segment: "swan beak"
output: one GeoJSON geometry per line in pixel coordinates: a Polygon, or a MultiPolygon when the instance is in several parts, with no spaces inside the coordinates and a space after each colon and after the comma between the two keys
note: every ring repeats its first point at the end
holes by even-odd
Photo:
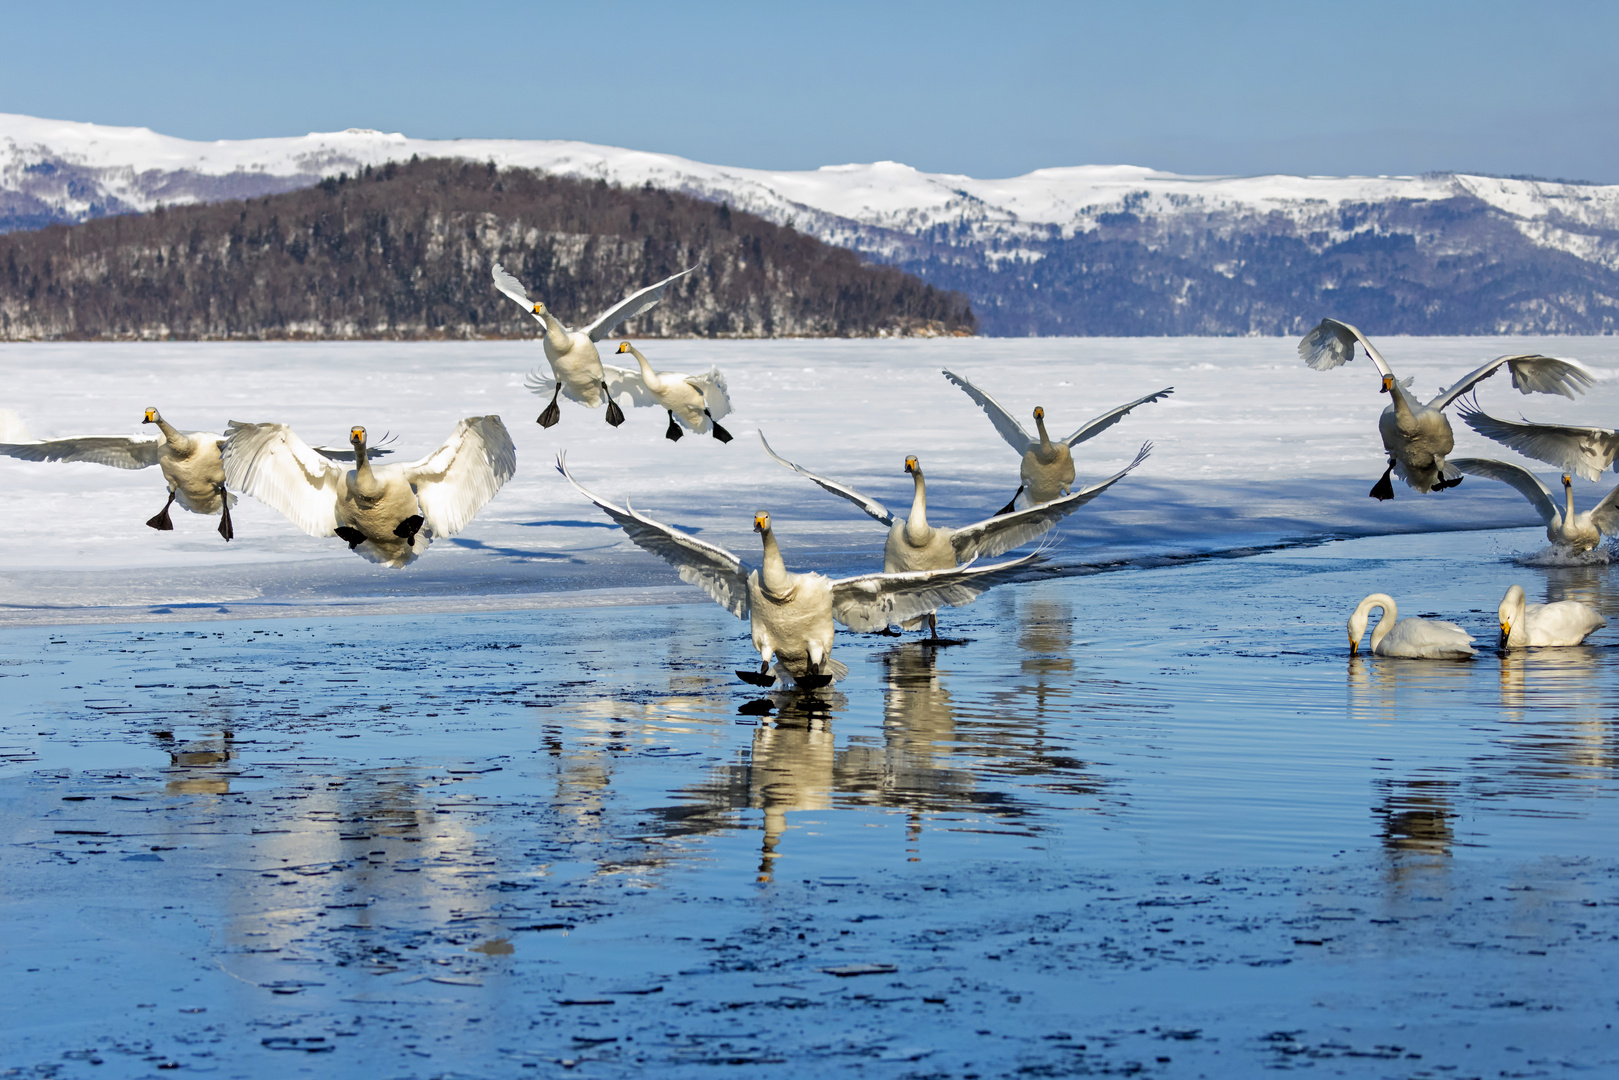
{"type": "Polygon", "coordinates": [[[1391,393],[1394,384],[1394,380],[1393,376],[1385,375],[1382,380],[1382,384],[1381,393],[1391,393]]]}
{"type": "Polygon", "coordinates": [[[755,515],[754,524],[754,531],[761,533],[765,532],[770,526],[770,521],[768,513],[760,512],[755,515]]]}
{"type": "Polygon", "coordinates": [[[621,343],[617,350],[618,355],[628,352],[630,348],[630,343],[626,341],[621,343]]]}
{"type": "Polygon", "coordinates": [[[144,418],[142,422],[143,424],[156,422],[157,410],[154,408],[148,408],[145,412],[144,418]]]}
{"type": "Polygon", "coordinates": [[[1571,487],[1571,477],[1566,474],[1562,476],[1562,483],[1565,488],[1571,487]]]}
{"type": "Polygon", "coordinates": [[[1034,411],[1033,415],[1036,420],[1043,420],[1044,416],[1044,412],[1043,407],[1039,407],[1037,406],[1034,411]]]}
{"type": "Polygon", "coordinates": [[[1351,636],[1349,640],[1350,651],[1352,657],[1356,656],[1358,653],[1359,640],[1351,636]]]}
{"type": "Polygon", "coordinates": [[[1508,642],[1510,636],[1511,626],[1509,621],[1503,620],[1500,625],[1500,647],[1505,648],[1508,642]]]}
{"type": "Polygon", "coordinates": [[[366,432],[364,428],[357,426],[351,429],[350,442],[358,442],[365,440],[366,432]]]}
{"type": "Polygon", "coordinates": [[[909,475],[919,471],[919,462],[915,456],[908,456],[905,461],[904,472],[909,475]]]}

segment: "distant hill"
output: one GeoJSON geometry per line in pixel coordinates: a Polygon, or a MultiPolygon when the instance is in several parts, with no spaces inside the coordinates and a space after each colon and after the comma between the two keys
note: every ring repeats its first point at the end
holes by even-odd
{"type": "Polygon", "coordinates": [[[867,265],[857,254],[723,205],[652,188],[631,188],[460,161],[416,161],[325,180],[311,188],[257,198],[175,207],[0,235],[0,340],[107,339],[463,338],[532,335],[536,324],[491,285],[490,264],[500,261],[565,320],[580,326],[629,292],[693,265],[698,270],[672,286],[663,303],[618,331],[626,336],[845,336],[970,333],[975,321],[967,301],[892,267],[867,265]]]}

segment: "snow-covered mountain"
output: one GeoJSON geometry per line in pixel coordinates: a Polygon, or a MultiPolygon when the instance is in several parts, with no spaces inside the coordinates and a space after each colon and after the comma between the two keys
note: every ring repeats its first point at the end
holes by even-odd
{"type": "Polygon", "coordinates": [[[711,165],[671,156],[561,140],[425,140],[361,129],[286,138],[194,143],[149,131],[0,114],[0,231],[152,209],[155,205],[252,197],[314,184],[322,178],[416,156],[471,159],[630,186],[648,184],[730,204],[967,292],[991,333],[1286,333],[1327,313],[1364,320],[1382,332],[1602,332],[1619,325],[1619,187],[1448,174],[1407,177],[1198,177],[1133,166],[1054,167],[1003,180],[925,173],[893,161],[779,172],[711,165]]]}

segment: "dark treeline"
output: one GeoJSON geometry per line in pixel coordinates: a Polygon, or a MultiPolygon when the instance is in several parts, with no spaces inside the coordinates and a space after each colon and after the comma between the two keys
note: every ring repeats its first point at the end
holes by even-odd
{"type": "Polygon", "coordinates": [[[976,322],[967,300],[894,268],[866,265],[853,253],[728,207],[661,190],[627,188],[486,165],[434,160],[392,165],[307,189],[250,200],[175,208],[0,236],[0,340],[123,339],[469,338],[532,335],[537,325],[491,285],[490,264],[499,260],[569,325],[582,325],[629,292],[695,264],[699,270],[673,285],[663,303],[618,331],[626,336],[852,336],[971,332],[976,322]]]}

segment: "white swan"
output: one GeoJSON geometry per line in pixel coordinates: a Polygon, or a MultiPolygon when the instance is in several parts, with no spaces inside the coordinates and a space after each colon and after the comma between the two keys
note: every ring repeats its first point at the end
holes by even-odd
{"type": "Polygon", "coordinates": [[[1581,364],[1536,354],[1509,354],[1487,362],[1424,405],[1407,391],[1411,380],[1399,381],[1381,355],[1356,327],[1327,317],[1301,340],[1297,351],[1309,368],[1327,372],[1352,360],[1357,340],[1382,375],[1382,391],[1394,398],[1379,418],[1379,430],[1388,458],[1388,468],[1369,494],[1380,501],[1394,498],[1389,472],[1397,472],[1403,481],[1419,492],[1443,490],[1461,482],[1461,475],[1444,460],[1455,444],[1452,429],[1442,410],[1505,365],[1512,373],[1512,384],[1523,394],[1534,392],[1560,394],[1571,399],[1595,383],[1593,377],[1581,364]]]}
{"type": "Polygon", "coordinates": [[[1417,618],[1398,619],[1396,602],[1386,594],[1377,593],[1368,596],[1360,602],[1348,621],[1348,632],[1352,657],[1358,653],[1359,643],[1366,630],[1372,608],[1381,609],[1382,614],[1370,640],[1373,655],[1400,658],[1445,659],[1465,659],[1477,653],[1471,645],[1472,636],[1455,623],[1417,618]]]}
{"type": "Polygon", "coordinates": [[[732,410],[724,375],[714,365],[701,377],[675,372],[659,372],[654,370],[641,352],[627,340],[619,345],[618,354],[631,353],[639,366],[642,382],[653,401],[668,412],[670,422],[665,434],[672,442],[682,438],[681,424],[700,434],[709,431],[723,444],[732,441],[732,435],[716,422],[732,410]]]}
{"type": "Polygon", "coordinates": [[[1168,387],[1110,410],[1088,421],[1064,440],[1053,441],[1046,431],[1043,408],[1037,406],[1033,413],[1039,435],[1038,439],[1029,435],[1004,407],[965,378],[944,369],[943,376],[960,388],[983,409],[1000,435],[1021,458],[1019,489],[999,514],[1009,513],[1016,507],[1019,497],[1027,493],[1026,506],[1049,502],[1069,492],[1076,475],[1070,448],[1090,439],[1118,422],[1137,406],[1156,401],[1173,393],[1173,387],[1168,387]]]}
{"type": "Polygon", "coordinates": [[[1619,455],[1619,431],[1604,428],[1545,424],[1526,421],[1512,422],[1489,416],[1475,407],[1458,409],[1458,416],[1477,433],[1502,444],[1527,457],[1548,463],[1593,482],[1599,481],[1603,471],[1612,466],[1619,455]]]}
{"type": "Polygon", "coordinates": [[[759,673],[738,671],[739,678],[765,687],[777,680],[808,689],[823,687],[848,675],[847,666],[831,657],[835,621],[857,631],[872,632],[942,607],[968,604],[992,586],[1012,579],[1039,558],[1037,554],[985,567],[974,566],[896,574],[881,573],[834,580],[817,573],[792,573],[786,567],[766,512],[755,513],[754,530],[762,536],[763,556],[759,569],[750,568],[731,552],[648,518],[629,507],[620,508],[594,495],[572,477],[560,455],[556,468],[583,495],[619,524],[634,543],[674,566],[682,580],[698,586],[735,617],[750,619],[752,644],[762,658],[759,673]]]}
{"type": "MultiPolygon", "coordinates": [[[[889,573],[952,568],[985,556],[996,556],[1044,535],[1062,519],[1084,505],[1139,466],[1151,453],[1151,443],[1145,443],[1130,464],[1104,481],[1074,491],[1049,502],[998,515],[958,529],[933,526],[927,521],[925,479],[916,456],[906,457],[903,470],[913,477],[913,500],[909,514],[898,518],[878,501],[845,486],[812,473],[776,454],[760,431],[759,436],[767,454],[779,464],[803,476],[833,494],[849,500],[889,531],[884,552],[884,571],[889,573]]],[[[927,625],[934,640],[938,637],[935,611],[902,624],[906,630],[927,625]]]]}
{"type": "Polygon", "coordinates": [[[435,536],[450,536],[462,530],[515,472],[515,447],[498,415],[462,419],[442,446],[419,461],[371,467],[363,426],[350,430],[356,467],[346,470],[310,448],[286,424],[230,424],[223,452],[225,472],[232,487],[267,503],[312,537],[339,536],[366,560],[397,568],[410,564],[435,536]]]}
{"type": "MultiPolygon", "coordinates": [[[[582,330],[571,330],[563,326],[542,302],[531,301],[521,283],[496,262],[491,269],[496,287],[544,325],[543,350],[552,372],[548,379],[538,368],[525,379],[525,385],[537,395],[551,394],[551,402],[536,422],[550,428],[561,419],[556,396],[565,392],[570,399],[595,409],[605,404],[607,422],[616,427],[624,422],[624,414],[613,398],[626,393],[635,395],[641,379],[637,373],[603,364],[595,343],[607,337],[623,321],[641,314],[659,303],[668,284],[695,270],[695,266],[627,296],[582,330]]],[[[635,404],[653,404],[643,387],[635,404]]]]}
{"type": "Polygon", "coordinates": [[[170,492],[162,509],[145,523],[153,529],[168,531],[174,529],[168,507],[178,502],[184,510],[203,515],[221,515],[218,533],[228,542],[235,536],[229,510],[236,497],[227,490],[220,449],[224,436],[213,432],[180,431],[164,420],[155,407],[146,409],[142,424],[155,424],[161,435],[153,439],[130,436],[88,436],[49,440],[0,444],[0,454],[31,461],[90,462],[132,471],[158,465],[170,492]]]}
{"type": "Polygon", "coordinates": [[[1500,648],[1563,646],[1580,645],[1588,635],[1606,626],[1606,619],[1592,607],[1577,601],[1562,601],[1545,604],[1527,604],[1525,593],[1521,586],[1514,584],[1507,591],[1498,608],[1501,632],[1500,648]]]}
{"type": "Polygon", "coordinates": [[[1571,477],[1565,473],[1561,478],[1565,491],[1565,507],[1560,513],[1554,502],[1551,490],[1530,472],[1516,465],[1491,459],[1459,458],[1449,463],[1462,472],[1491,478],[1511,485],[1528,499],[1540,515],[1545,525],[1548,540],[1578,552],[1590,551],[1600,543],[1603,535],[1619,535],[1619,486],[1589,510],[1581,513],[1575,513],[1571,477]]]}

